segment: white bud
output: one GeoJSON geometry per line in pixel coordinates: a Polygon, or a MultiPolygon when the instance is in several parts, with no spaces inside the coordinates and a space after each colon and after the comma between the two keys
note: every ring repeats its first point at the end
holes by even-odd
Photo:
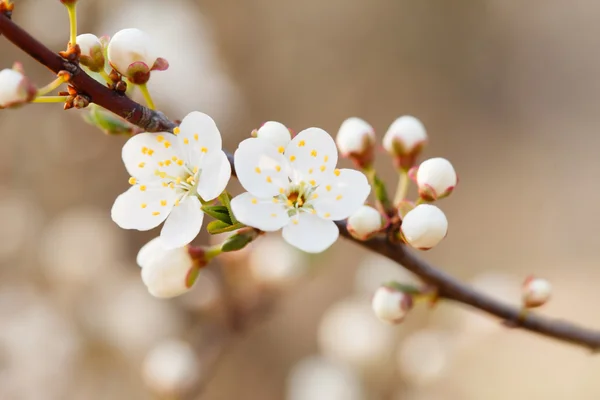
{"type": "Polygon", "coordinates": [[[21,68],[18,64],[12,69],[3,69],[0,73],[0,109],[2,108],[13,107],[30,101],[35,97],[37,90],[19,69],[21,68]]]}
{"type": "Polygon", "coordinates": [[[393,122],[386,133],[383,139],[383,145],[386,151],[396,158],[398,166],[407,169],[414,165],[414,161],[420,152],[428,137],[424,126],[419,119],[409,115],[400,117],[393,122]]]}
{"type": "Polygon", "coordinates": [[[141,273],[142,279],[151,295],[160,298],[169,298],[181,295],[189,290],[195,281],[198,269],[188,251],[188,247],[174,248],[169,248],[165,247],[159,238],[155,238],[142,247],[139,252],[137,258],[137,263],[142,269],[141,273]]]}
{"type": "Polygon", "coordinates": [[[433,158],[422,162],[417,171],[416,179],[419,189],[419,193],[421,197],[429,201],[436,200],[448,196],[453,190],[457,183],[457,175],[451,163],[446,158],[433,158]]]}
{"type": "Polygon", "coordinates": [[[375,208],[365,205],[363,205],[348,218],[347,227],[352,236],[360,240],[366,240],[371,237],[379,231],[385,226],[385,219],[375,208]]]}
{"type": "Polygon", "coordinates": [[[97,72],[104,69],[105,61],[102,43],[98,37],[92,34],[86,33],[77,36],[76,41],[81,53],[80,58],[80,63],[89,68],[92,72],[97,72]]]}
{"type": "Polygon", "coordinates": [[[370,124],[360,118],[352,117],[345,120],[340,127],[336,139],[337,146],[344,157],[350,157],[361,167],[369,166],[373,160],[374,146],[376,139],[374,130],[370,124]]]}
{"type": "Polygon", "coordinates": [[[417,249],[426,250],[435,246],[446,236],[448,227],[448,222],[444,213],[438,207],[428,204],[421,204],[416,207],[405,215],[404,219],[402,220],[401,231],[404,238],[408,244],[417,249]]]}
{"type": "Polygon", "coordinates": [[[524,282],[522,290],[522,299],[525,307],[530,308],[538,307],[543,305],[551,298],[552,286],[547,280],[530,276],[524,282]]]}
{"type": "Polygon", "coordinates": [[[274,121],[268,121],[262,125],[259,129],[255,131],[255,137],[269,141],[278,149],[285,148],[291,140],[291,134],[289,130],[286,126],[281,123],[274,121]]]}
{"type": "Polygon", "coordinates": [[[183,395],[191,389],[197,382],[201,372],[200,364],[193,349],[187,342],[172,339],[161,342],[148,353],[143,363],[143,367],[142,372],[144,380],[147,386],[157,393],[171,398],[183,395]]]}
{"type": "Polygon", "coordinates": [[[372,300],[372,307],[375,314],[381,321],[394,324],[402,321],[410,309],[412,309],[413,303],[412,296],[390,285],[383,285],[377,289],[372,300]]]}
{"type": "Polygon", "coordinates": [[[108,45],[107,52],[110,65],[122,75],[126,77],[135,84],[144,84],[149,80],[151,71],[156,70],[166,70],[168,67],[168,62],[156,55],[155,44],[147,34],[139,29],[129,28],[117,32],[111,39],[108,45]]]}

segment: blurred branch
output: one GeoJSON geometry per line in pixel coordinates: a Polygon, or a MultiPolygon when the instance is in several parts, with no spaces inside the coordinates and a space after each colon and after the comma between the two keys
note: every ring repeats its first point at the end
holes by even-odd
{"type": "MultiPolygon", "coordinates": [[[[352,238],[347,230],[346,221],[337,221],[341,235],[370,250],[397,262],[437,289],[439,297],[468,305],[498,317],[512,326],[517,327],[566,342],[588,348],[594,351],[600,350],[600,332],[580,327],[565,321],[547,318],[532,314],[523,315],[520,309],[495,300],[484,293],[477,291],[412,254],[404,245],[390,242],[388,238],[375,238],[365,243],[352,238]]],[[[176,125],[163,114],[149,109],[99,83],[85,73],[77,64],[67,61],[42,44],[13,22],[5,15],[0,13],[0,33],[19,48],[55,73],[65,70],[73,74],[70,84],[83,94],[87,95],[93,102],[107,109],[147,131],[171,131],[176,125]]],[[[228,154],[229,159],[233,167],[233,156],[228,154]]]]}

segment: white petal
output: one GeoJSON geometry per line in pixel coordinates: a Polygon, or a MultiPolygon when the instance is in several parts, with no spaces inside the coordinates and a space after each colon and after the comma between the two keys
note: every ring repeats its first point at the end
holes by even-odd
{"type": "Polygon", "coordinates": [[[218,151],[207,155],[202,161],[200,165],[201,173],[197,189],[198,194],[206,201],[209,201],[219,196],[224,190],[231,176],[231,166],[226,154],[222,151],[218,151]]]}
{"type": "Polygon", "coordinates": [[[185,171],[175,161],[182,157],[178,144],[174,135],[167,133],[141,133],[130,138],[123,147],[122,152],[122,158],[126,168],[130,175],[140,180],[156,179],[155,171],[164,171],[167,175],[175,177],[179,176],[181,177],[185,176],[185,171]]]}
{"type": "Polygon", "coordinates": [[[111,211],[111,216],[114,222],[122,228],[127,229],[134,229],[142,231],[149,230],[157,226],[165,220],[172,208],[177,197],[177,191],[159,186],[155,187],[148,186],[142,191],[143,185],[136,185],[117,197],[111,211]]]}
{"type": "Polygon", "coordinates": [[[282,233],[285,240],[290,244],[306,252],[313,253],[319,253],[327,249],[336,241],[339,236],[339,231],[334,222],[322,219],[316,215],[304,213],[292,219],[298,223],[293,222],[284,227],[282,233]]]}
{"type": "Polygon", "coordinates": [[[257,138],[269,141],[278,149],[281,147],[285,148],[289,143],[291,139],[291,135],[289,129],[284,125],[278,122],[272,121],[268,121],[261,126],[257,131],[256,136],[257,138]]]}
{"type": "Polygon", "coordinates": [[[276,231],[288,224],[290,219],[283,203],[276,203],[270,199],[260,199],[256,198],[250,193],[246,192],[232,199],[231,204],[231,208],[237,220],[248,226],[254,227],[263,231],[276,231]]]}
{"type": "Polygon", "coordinates": [[[190,196],[173,208],[162,229],[160,237],[165,247],[170,248],[182,247],[190,243],[198,234],[202,226],[204,214],[201,208],[201,204],[197,197],[190,196]]]}
{"type": "Polygon", "coordinates": [[[370,192],[371,188],[365,175],[358,171],[351,169],[340,169],[339,174],[334,173],[323,179],[323,181],[317,189],[315,193],[317,197],[312,203],[319,216],[326,219],[339,220],[347,218],[364,204],[370,192]]]}
{"type": "Polygon", "coordinates": [[[198,166],[200,159],[203,154],[208,154],[217,152],[222,150],[222,140],[221,135],[213,119],[206,114],[195,111],[188,114],[181,122],[177,139],[184,154],[186,163],[191,166],[198,166]]]}
{"type": "Polygon", "coordinates": [[[250,138],[241,142],[234,155],[235,168],[238,179],[243,187],[249,192],[259,198],[269,198],[278,195],[287,189],[289,185],[288,172],[289,167],[283,155],[279,153],[277,148],[267,141],[255,138],[250,138]]]}
{"type": "Polygon", "coordinates": [[[286,148],[285,155],[294,171],[294,176],[290,177],[296,182],[302,180],[309,182],[313,180],[318,184],[324,176],[332,173],[337,164],[338,156],[336,144],[331,136],[325,131],[319,128],[309,128],[299,133],[289,144],[286,148]]]}

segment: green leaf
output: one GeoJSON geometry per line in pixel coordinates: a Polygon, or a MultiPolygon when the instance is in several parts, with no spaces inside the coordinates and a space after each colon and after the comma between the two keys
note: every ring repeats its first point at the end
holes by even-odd
{"type": "Polygon", "coordinates": [[[223,222],[228,225],[232,225],[234,223],[231,219],[229,212],[226,206],[218,205],[216,206],[203,206],[202,209],[205,213],[211,216],[221,222],[223,222]]]}
{"type": "Polygon", "coordinates": [[[252,235],[244,234],[235,234],[231,236],[222,244],[221,249],[224,252],[228,252],[240,250],[242,249],[252,241],[254,237],[252,235]]]}
{"type": "Polygon", "coordinates": [[[210,222],[207,226],[207,229],[210,234],[216,234],[233,231],[244,227],[244,225],[240,223],[230,224],[224,222],[219,220],[210,222]]]}
{"type": "Polygon", "coordinates": [[[238,222],[233,213],[231,209],[231,205],[230,204],[232,196],[225,190],[219,197],[219,200],[223,206],[227,208],[227,211],[233,224],[237,223],[238,222]]]}
{"type": "Polygon", "coordinates": [[[84,120],[88,123],[102,130],[105,134],[114,135],[131,135],[139,132],[139,128],[130,123],[109,111],[94,104],[92,104],[88,107],[88,111],[83,116],[84,120]]]}

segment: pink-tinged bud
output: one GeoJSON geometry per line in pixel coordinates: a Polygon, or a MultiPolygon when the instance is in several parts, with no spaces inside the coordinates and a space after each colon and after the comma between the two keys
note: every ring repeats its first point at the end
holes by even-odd
{"type": "Polygon", "coordinates": [[[263,124],[260,128],[252,132],[252,136],[261,139],[266,140],[270,142],[282,153],[285,149],[288,144],[291,140],[291,132],[286,126],[279,122],[273,121],[268,121],[263,124]]]}
{"type": "Polygon", "coordinates": [[[76,40],[77,44],[80,48],[80,63],[94,72],[98,72],[105,69],[105,60],[103,48],[103,45],[100,39],[94,35],[89,33],[77,36],[76,40]]]}
{"type": "Polygon", "coordinates": [[[428,138],[424,125],[416,118],[412,116],[401,116],[392,123],[384,137],[383,141],[383,145],[387,152],[391,154],[397,167],[407,170],[414,165],[417,157],[426,143],[428,138]]]}
{"type": "Polygon", "coordinates": [[[384,228],[387,223],[386,218],[382,215],[375,208],[365,205],[363,205],[358,209],[348,218],[347,225],[348,230],[353,237],[359,240],[367,240],[372,237],[384,228]]]}
{"type": "Polygon", "coordinates": [[[541,306],[548,302],[551,296],[552,288],[551,284],[547,280],[530,276],[524,282],[522,290],[522,297],[523,305],[527,308],[533,308],[541,306]]]}
{"type": "Polygon", "coordinates": [[[353,117],[345,120],[340,127],[336,139],[337,146],[342,156],[352,159],[360,168],[364,168],[368,167],[372,164],[374,157],[374,147],[376,139],[374,130],[370,124],[359,118],[353,117]]]}
{"type": "Polygon", "coordinates": [[[433,158],[422,162],[417,171],[416,175],[416,179],[419,190],[420,197],[428,201],[433,201],[449,196],[454,189],[458,181],[456,173],[451,163],[446,158],[433,158]]]}
{"type": "Polygon", "coordinates": [[[36,87],[31,82],[24,74],[21,65],[16,62],[12,69],[5,69],[0,72],[0,109],[4,108],[15,107],[31,101],[35,98],[37,91],[36,87]]]}
{"type": "Polygon", "coordinates": [[[149,80],[151,71],[157,70],[161,71],[167,69],[169,65],[165,59],[161,58],[156,55],[153,41],[146,33],[138,29],[130,28],[117,32],[111,39],[108,45],[107,51],[109,63],[115,70],[135,84],[145,84],[149,80]]]}
{"type": "Polygon", "coordinates": [[[192,252],[188,247],[172,248],[166,248],[159,238],[155,238],[142,247],[139,252],[137,258],[137,263],[142,269],[141,273],[142,279],[150,294],[159,298],[172,298],[183,294],[192,288],[195,282],[202,264],[196,261],[200,258],[197,249],[192,252]]]}
{"type": "Polygon", "coordinates": [[[65,5],[72,5],[77,3],[79,1],[77,0],[60,0],[61,3],[65,5]]]}
{"type": "Polygon", "coordinates": [[[372,307],[375,314],[381,321],[393,324],[401,323],[413,306],[413,300],[412,295],[403,291],[391,284],[387,284],[378,288],[372,299],[372,307]]]}
{"type": "Polygon", "coordinates": [[[402,220],[401,230],[402,238],[412,247],[422,250],[427,250],[435,246],[446,236],[448,227],[448,222],[444,213],[438,207],[428,204],[422,204],[417,206],[406,214],[402,220]]]}

